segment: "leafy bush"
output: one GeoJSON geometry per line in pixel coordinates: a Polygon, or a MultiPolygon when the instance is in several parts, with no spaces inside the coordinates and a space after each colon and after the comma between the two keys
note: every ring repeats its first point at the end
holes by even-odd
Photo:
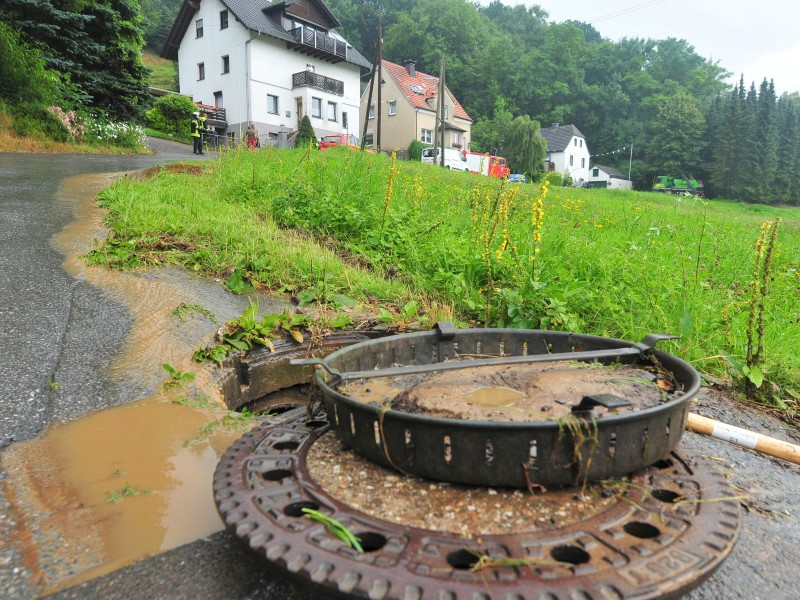
{"type": "Polygon", "coordinates": [[[313,143],[316,147],[317,142],[315,133],[309,117],[308,115],[304,115],[299,128],[295,143],[296,147],[306,147],[309,143],[313,143]]]}
{"type": "Polygon", "coordinates": [[[47,68],[38,51],[26,44],[15,30],[7,22],[0,21],[0,61],[0,79],[3,83],[0,87],[0,98],[7,100],[17,114],[27,114],[32,117],[37,118],[29,110],[34,112],[41,107],[60,103],[63,96],[63,91],[58,77],[53,71],[47,68]]]}
{"type": "Polygon", "coordinates": [[[102,145],[111,145],[135,150],[144,147],[146,137],[142,127],[131,123],[112,121],[104,113],[93,113],[89,115],[84,115],[81,120],[84,126],[84,141],[89,144],[102,145]]]}
{"type": "Polygon", "coordinates": [[[408,159],[411,161],[415,161],[420,162],[422,155],[422,151],[426,146],[420,141],[415,139],[409,144],[408,151],[408,159]]]}
{"type": "Polygon", "coordinates": [[[198,109],[189,97],[178,94],[169,94],[158,99],[152,109],[146,112],[145,118],[148,125],[154,129],[170,134],[182,135],[188,133],[192,113],[198,109]]]}
{"type": "Polygon", "coordinates": [[[567,184],[565,184],[563,175],[558,172],[554,171],[548,174],[547,174],[546,178],[552,186],[563,186],[567,184]]]}

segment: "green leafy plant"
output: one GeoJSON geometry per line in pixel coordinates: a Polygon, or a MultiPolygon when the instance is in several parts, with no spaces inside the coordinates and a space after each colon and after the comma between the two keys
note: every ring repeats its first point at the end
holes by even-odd
{"type": "Polygon", "coordinates": [[[149,495],[153,493],[151,489],[139,487],[138,489],[126,482],[122,488],[107,492],[107,502],[111,504],[115,504],[120,502],[127,497],[142,495],[149,495]]]}
{"type": "Polygon", "coordinates": [[[170,379],[164,382],[162,386],[164,390],[173,388],[182,387],[186,383],[192,382],[195,378],[195,374],[191,372],[181,372],[165,362],[161,367],[170,375],[170,379]]]}
{"type": "Polygon", "coordinates": [[[181,396],[170,401],[174,404],[176,404],[190,408],[219,408],[219,404],[212,401],[207,395],[199,395],[193,398],[190,398],[186,396],[181,396]]]}
{"type": "Polygon", "coordinates": [[[204,316],[215,323],[219,322],[213,312],[206,308],[196,303],[189,303],[181,302],[171,313],[171,315],[176,317],[186,323],[189,314],[194,313],[204,316]]]}
{"type": "Polygon", "coordinates": [[[316,510],[309,508],[302,508],[305,517],[321,523],[333,534],[359,553],[363,553],[364,551],[359,538],[356,536],[339,521],[316,510]]]}
{"type": "Polygon", "coordinates": [[[251,412],[245,407],[240,412],[232,411],[227,411],[221,418],[208,422],[200,428],[198,433],[187,440],[184,445],[188,447],[207,439],[220,430],[229,431],[234,431],[248,429],[254,425],[262,418],[269,416],[269,411],[259,412],[255,413],[251,412]]]}

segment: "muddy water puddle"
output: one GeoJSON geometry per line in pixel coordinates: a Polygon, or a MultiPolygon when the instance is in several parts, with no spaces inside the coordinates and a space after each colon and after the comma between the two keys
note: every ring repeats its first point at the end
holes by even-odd
{"type": "MultiPolygon", "coordinates": [[[[99,287],[127,309],[134,321],[121,351],[113,359],[103,376],[116,382],[124,395],[121,406],[108,408],[48,429],[37,439],[11,445],[0,456],[7,478],[0,482],[16,516],[18,543],[24,547],[25,559],[40,592],[47,593],[108,572],[142,558],[185,544],[223,528],[213,501],[212,476],[219,457],[250,423],[235,420],[236,429],[220,425],[227,412],[213,379],[212,370],[192,361],[192,352],[210,342],[217,327],[210,315],[220,323],[242,313],[250,299],[231,295],[217,283],[174,268],[137,273],[116,272],[86,265],[81,257],[103,233],[103,211],[96,206],[95,195],[112,181],[108,175],[88,175],[65,180],[58,198],[74,206],[76,220],[53,239],[54,246],[65,254],[64,268],[71,276],[99,287]],[[197,375],[193,382],[166,389],[162,386],[169,378],[162,364],[197,375]],[[175,310],[180,305],[204,308],[177,316],[175,310]]],[[[262,312],[278,312],[285,307],[269,300],[261,299],[262,312]]],[[[58,402],[58,389],[53,388],[54,402],[58,402]]]]}

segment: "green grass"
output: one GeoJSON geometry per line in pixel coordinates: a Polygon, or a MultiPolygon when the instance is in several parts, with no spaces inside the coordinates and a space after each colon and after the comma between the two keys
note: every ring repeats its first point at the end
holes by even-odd
{"type": "Polygon", "coordinates": [[[266,149],[258,152],[232,152],[205,166],[203,174],[163,172],[150,182],[121,181],[102,195],[113,232],[105,246],[93,252],[93,260],[123,267],[174,264],[226,279],[230,285],[293,291],[327,302],[340,295],[397,314],[412,300],[435,319],[451,316],[460,323],[578,330],[582,332],[637,341],[650,332],[680,334],[681,340],[658,345],[690,361],[700,370],[718,375],[735,374],[734,363],[746,356],[750,293],[755,261],[754,248],[762,223],[782,217],[764,312],[765,388],[788,400],[800,392],[800,263],[799,210],[718,202],[640,192],[552,188],[543,193],[538,185],[516,185],[463,173],[453,173],[416,163],[394,163],[387,157],[336,149],[325,152],[266,149]]]}
{"type": "Polygon", "coordinates": [[[170,91],[178,91],[178,75],[176,63],[170,60],[161,58],[155,53],[151,51],[145,51],[143,54],[143,63],[150,73],[150,79],[149,84],[153,87],[170,91]]]}

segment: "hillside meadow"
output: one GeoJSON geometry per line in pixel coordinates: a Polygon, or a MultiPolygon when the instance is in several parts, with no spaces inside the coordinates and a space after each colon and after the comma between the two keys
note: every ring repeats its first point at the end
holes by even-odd
{"type": "Polygon", "coordinates": [[[121,269],[174,263],[225,280],[233,292],[257,289],[293,293],[301,306],[321,304],[342,312],[366,312],[403,326],[427,327],[436,320],[450,319],[462,326],[519,327],[567,330],[637,341],[649,333],[670,333],[681,337],[658,346],[689,361],[702,372],[732,379],[753,395],[793,413],[800,396],[800,214],[798,210],[629,191],[589,190],[551,186],[547,183],[517,184],[356,151],[266,148],[257,152],[232,151],[209,163],[180,165],[159,169],[140,180],[122,179],[101,194],[111,234],[88,258],[121,269]]]}

